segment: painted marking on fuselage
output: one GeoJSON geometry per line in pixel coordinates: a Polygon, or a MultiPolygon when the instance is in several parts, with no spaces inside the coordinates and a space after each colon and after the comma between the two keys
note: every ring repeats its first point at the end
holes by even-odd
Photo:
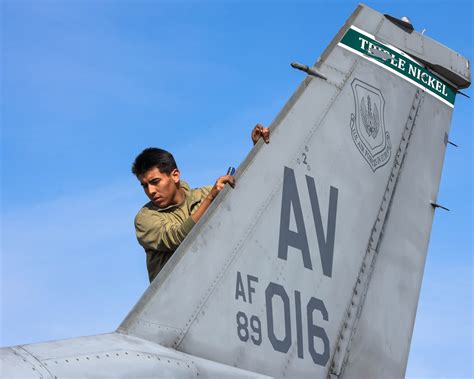
{"type": "Polygon", "coordinates": [[[346,32],[338,44],[338,46],[350,51],[406,80],[430,94],[450,107],[454,109],[456,90],[443,80],[427,69],[419,62],[394,46],[384,42],[377,41],[376,37],[365,31],[352,25],[346,32]],[[390,56],[385,60],[384,56],[390,56]]]}
{"type": "MultiPolygon", "coordinates": [[[[295,289],[288,290],[283,284],[272,281],[264,283],[256,276],[237,271],[234,299],[247,311],[239,310],[235,313],[236,331],[237,336],[242,343],[251,343],[257,347],[269,343],[275,352],[289,354],[291,347],[295,344],[298,359],[305,359],[305,355],[309,356],[314,364],[325,367],[330,357],[330,343],[325,327],[329,321],[329,314],[323,300],[299,290],[295,289]],[[263,312],[249,310],[249,306],[257,297],[263,301],[263,312]]],[[[277,258],[287,262],[289,246],[301,251],[303,269],[313,270],[309,247],[294,170],[284,166],[280,225],[277,258]],[[290,230],[290,219],[292,209],[297,231],[290,230]]],[[[305,176],[318,244],[323,276],[332,278],[336,224],[338,189],[331,186],[330,190],[326,234],[323,226],[319,201],[314,178],[305,176]]]]}
{"type": "MultiPolygon", "coordinates": [[[[278,258],[288,260],[288,251],[290,246],[296,248],[301,252],[304,267],[311,270],[313,269],[305,226],[303,216],[300,198],[293,169],[284,166],[284,176],[279,238],[278,253],[278,258]],[[297,232],[290,230],[290,218],[292,208],[297,230],[297,232]]],[[[334,247],[336,224],[338,189],[331,186],[329,200],[329,208],[327,221],[326,234],[324,232],[319,202],[314,178],[306,175],[306,180],[317,238],[323,274],[328,277],[332,277],[332,271],[334,247]]]]}

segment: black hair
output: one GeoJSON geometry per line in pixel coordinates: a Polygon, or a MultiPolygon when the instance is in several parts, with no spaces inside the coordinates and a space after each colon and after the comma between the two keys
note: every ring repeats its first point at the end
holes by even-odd
{"type": "Polygon", "coordinates": [[[172,154],[165,150],[152,147],[150,147],[143,150],[135,159],[132,166],[132,173],[138,177],[154,167],[158,168],[160,172],[164,173],[169,175],[174,169],[178,169],[174,158],[172,154]]]}

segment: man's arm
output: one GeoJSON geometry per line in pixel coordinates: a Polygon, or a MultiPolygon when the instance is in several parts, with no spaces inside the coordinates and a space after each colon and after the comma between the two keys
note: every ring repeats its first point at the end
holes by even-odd
{"type": "Polygon", "coordinates": [[[190,215],[196,224],[197,223],[219,193],[223,189],[227,183],[234,189],[235,183],[235,178],[230,175],[226,175],[218,178],[216,182],[209,193],[206,197],[201,203],[199,207],[194,214],[190,215]]]}
{"type": "Polygon", "coordinates": [[[191,217],[190,217],[180,224],[171,222],[163,217],[160,213],[143,208],[137,215],[135,219],[135,227],[137,240],[145,250],[156,250],[174,252],[181,243],[193,227],[195,223],[191,217]]]}
{"type": "MultiPolygon", "coordinates": [[[[136,233],[139,243],[146,249],[159,249],[173,251],[178,247],[192,228],[201,218],[222,189],[228,184],[233,188],[235,185],[235,178],[229,174],[218,178],[216,182],[208,194],[202,201],[198,209],[189,218],[179,225],[167,223],[154,213],[146,217],[141,211],[135,220],[136,233]]],[[[263,138],[266,143],[269,143],[270,133],[268,128],[264,128],[261,124],[257,124],[252,131],[252,141],[256,144],[259,138],[263,138]]]]}
{"type": "Polygon", "coordinates": [[[138,214],[135,219],[135,226],[137,239],[140,244],[147,250],[173,251],[177,249],[180,244],[205,212],[212,202],[228,182],[234,188],[235,179],[230,174],[219,178],[209,192],[206,197],[202,200],[200,205],[196,212],[180,224],[174,223],[167,220],[158,212],[150,211],[145,207],[138,214]]]}
{"type": "MultiPolygon", "coordinates": [[[[233,176],[229,175],[219,177],[211,190],[209,194],[202,202],[200,206],[196,212],[191,216],[193,220],[197,223],[202,216],[208,208],[212,202],[218,194],[224,187],[226,183],[230,184],[233,189],[235,185],[235,180],[233,176]]],[[[254,145],[257,143],[259,138],[264,138],[265,143],[269,143],[270,137],[270,132],[269,128],[265,128],[262,124],[258,123],[252,131],[251,136],[254,145]]]]}

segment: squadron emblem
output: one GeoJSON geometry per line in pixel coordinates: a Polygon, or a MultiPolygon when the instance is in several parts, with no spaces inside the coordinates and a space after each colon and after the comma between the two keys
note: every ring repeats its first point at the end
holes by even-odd
{"type": "Polygon", "coordinates": [[[351,134],[356,147],[374,172],[387,163],[391,155],[391,145],[389,132],[385,131],[384,120],[384,99],[380,90],[355,78],[351,84],[355,102],[355,113],[351,113],[350,124],[351,134]]]}
{"type": "Polygon", "coordinates": [[[366,131],[368,135],[375,139],[378,133],[380,126],[380,121],[379,112],[376,104],[374,104],[374,111],[372,111],[370,94],[369,96],[368,94],[367,99],[368,106],[366,107],[364,98],[362,98],[360,109],[361,115],[362,120],[366,131]]]}

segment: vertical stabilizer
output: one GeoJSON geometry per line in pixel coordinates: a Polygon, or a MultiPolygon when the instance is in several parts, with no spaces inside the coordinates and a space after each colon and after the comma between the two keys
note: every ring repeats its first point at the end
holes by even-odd
{"type": "Polygon", "coordinates": [[[272,124],[270,145],[258,144],[238,169],[236,189],[225,189],[148,289],[120,327],[119,332],[146,339],[191,354],[240,368],[276,377],[402,377],[405,371],[434,211],[455,97],[458,90],[470,84],[469,62],[455,52],[361,4],[347,21],[313,68],[320,76],[307,76],[272,124]]]}

